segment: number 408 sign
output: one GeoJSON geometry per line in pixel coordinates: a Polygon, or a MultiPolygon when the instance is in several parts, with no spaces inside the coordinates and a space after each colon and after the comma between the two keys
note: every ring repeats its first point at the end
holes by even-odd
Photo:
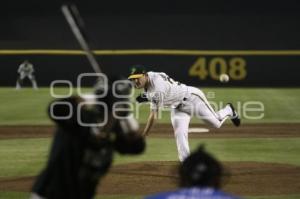
{"type": "Polygon", "coordinates": [[[240,57],[233,57],[229,59],[225,59],[221,57],[214,57],[210,59],[203,57],[199,57],[194,64],[190,67],[189,71],[189,75],[199,77],[199,79],[205,80],[209,77],[214,80],[219,80],[220,73],[221,74],[228,74],[232,80],[242,80],[246,78],[247,74],[246,65],[246,61],[244,58],[240,57]]]}

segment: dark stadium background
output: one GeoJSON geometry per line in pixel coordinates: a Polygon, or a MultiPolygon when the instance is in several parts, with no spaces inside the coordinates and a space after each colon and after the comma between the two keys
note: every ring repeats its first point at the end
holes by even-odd
{"type": "MultiPolygon", "coordinates": [[[[215,59],[225,60],[227,69],[231,59],[237,57],[246,60],[247,74],[243,79],[230,81],[226,86],[252,86],[277,87],[281,86],[290,87],[299,87],[300,83],[298,79],[300,60],[299,54],[300,44],[300,20],[299,3],[295,1],[158,1],[117,1],[71,1],[76,3],[86,23],[87,30],[91,38],[91,47],[96,50],[129,50],[152,49],[177,50],[199,50],[209,51],[207,54],[195,55],[184,55],[140,54],[122,55],[117,54],[103,55],[99,54],[97,58],[106,72],[111,75],[117,74],[126,76],[132,64],[144,64],[152,70],[163,71],[180,81],[193,85],[202,86],[217,86],[221,84],[209,75],[202,79],[196,76],[190,76],[189,69],[201,56],[209,63],[215,59]],[[290,51],[294,53],[260,55],[262,54],[239,55],[240,51],[265,51],[266,49],[273,52],[280,51],[290,51]],[[222,54],[212,55],[211,51],[228,51],[231,50],[237,52],[229,55],[222,54]]],[[[92,71],[84,55],[47,54],[21,53],[17,50],[41,49],[46,50],[79,50],[80,48],[71,32],[60,11],[60,6],[64,1],[13,1],[7,3],[3,2],[0,8],[0,21],[1,25],[0,38],[0,64],[2,71],[0,86],[14,86],[17,75],[16,71],[19,65],[24,59],[28,59],[34,64],[39,85],[48,86],[54,79],[66,79],[72,81],[75,85],[78,74],[92,71]],[[6,54],[5,50],[12,50],[16,53],[6,54]]]]}

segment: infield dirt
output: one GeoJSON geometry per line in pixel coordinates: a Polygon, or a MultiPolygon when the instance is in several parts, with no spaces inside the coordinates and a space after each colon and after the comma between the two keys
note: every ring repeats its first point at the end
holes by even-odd
{"type": "MultiPolygon", "coordinates": [[[[224,189],[232,193],[240,195],[267,195],[290,194],[300,194],[300,167],[292,165],[284,164],[253,162],[223,162],[226,169],[230,174],[230,177],[226,178],[224,189]]],[[[164,191],[176,189],[178,180],[177,171],[178,162],[162,161],[160,162],[141,162],[117,165],[113,166],[108,174],[102,179],[98,189],[98,194],[144,195],[164,191]]],[[[225,126],[221,129],[210,129],[210,133],[190,134],[190,138],[196,137],[211,138],[245,138],[258,137],[263,138],[286,137],[300,137],[299,124],[247,124],[238,129],[231,126],[225,126]]],[[[0,139],[51,137],[54,131],[54,127],[48,126],[23,126],[19,127],[9,126],[4,126],[0,128],[0,139]]],[[[0,178],[0,191],[21,191],[28,192],[36,176],[29,176],[27,177],[5,178],[0,178]]],[[[170,125],[159,124],[150,132],[152,137],[173,137],[173,132],[170,125]]]]}

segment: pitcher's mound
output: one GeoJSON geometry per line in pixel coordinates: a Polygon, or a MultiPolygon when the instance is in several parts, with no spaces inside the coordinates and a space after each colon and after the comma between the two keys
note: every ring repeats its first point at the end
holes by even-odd
{"type": "MultiPolygon", "coordinates": [[[[225,180],[224,190],[239,195],[265,195],[288,194],[293,194],[300,193],[300,167],[290,165],[269,163],[247,162],[224,162],[225,169],[230,172],[230,177],[225,180]]],[[[98,194],[148,194],[175,189],[177,186],[178,175],[177,174],[177,166],[178,162],[145,162],[141,163],[132,163],[124,165],[118,165],[113,167],[108,174],[102,181],[98,189],[98,194]]]]}
{"type": "MultiPolygon", "coordinates": [[[[231,175],[229,179],[225,178],[226,182],[224,190],[237,195],[266,195],[289,194],[300,194],[300,167],[283,164],[262,163],[254,162],[223,162],[226,169],[230,171],[231,175]]],[[[106,177],[104,177],[98,187],[98,194],[109,194],[132,195],[145,195],[175,189],[177,186],[178,175],[177,174],[177,166],[178,162],[141,162],[137,163],[132,163],[113,166],[106,177]]],[[[35,177],[20,177],[18,178],[4,178],[0,179],[0,183],[1,191],[30,191],[35,177]]]]}

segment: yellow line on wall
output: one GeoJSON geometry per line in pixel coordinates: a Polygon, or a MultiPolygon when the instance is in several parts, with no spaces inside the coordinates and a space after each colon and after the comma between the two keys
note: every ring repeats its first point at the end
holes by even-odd
{"type": "Polygon", "coordinates": [[[0,55],[84,55],[84,52],[80,50],[56,50],[38,49],[30,49],[26,50],[0,50],[0,55]]]}
{"type": "MultiPolygon", "coordinates": [[[[178,50],[156,49],[139,49],[135,50],[98,50],[92,51],[97,55],[184,55],[188,56],[207,55],[244,55],[253,56],[257,55],[277,56],[296,56],[300,55],[300,50],[178,50]]],[[[2,49],[4,50],[0,50],[0,55],[84,55],[85,53],[81,50],[70,50],[48,49],[35,49],[13,50],[15,49],[6,50],[2,49]]]]}

